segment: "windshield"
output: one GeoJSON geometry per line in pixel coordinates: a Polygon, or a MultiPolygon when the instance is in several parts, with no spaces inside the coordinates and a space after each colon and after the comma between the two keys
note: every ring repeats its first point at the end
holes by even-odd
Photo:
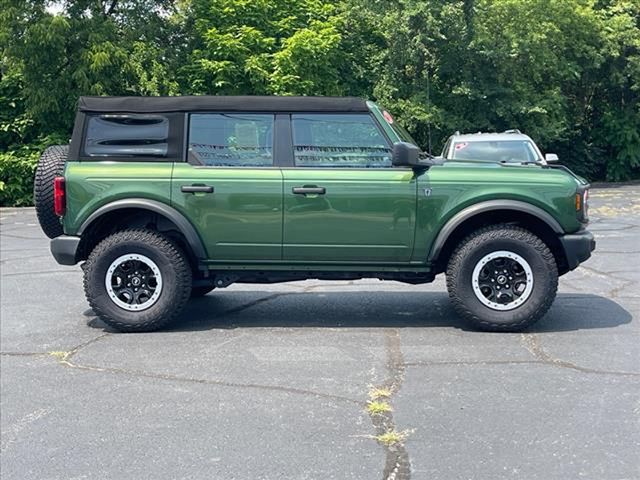
{"type": "Polygon", "coordinates": [[[391,136],[388,130],[390,128],[393,132],[401,141],[411,143],[414,145],[419,146],[415,140],[405,128],[398,124],[391,114],[373,102],[366,102],[372,112],[382,124],[383,129],[386,130],[387,135],[391,136]]]}
{"type": "Polygon", "coordinates": [[[399,136],[402,141],[406,142],[411,143],[417,146],[418,144],[409,133],[406,129],[394,121],[394,122],[390,123],[391,128],[393,129],[395,133],[399,136]]]}
{"type": "Polygon", "coordinates": [[[535,162],[541,160],[531,142],[527,140],[511,140],[507,141],[455,141],[451,158],[461,160],[489,160],[493,161],[518,163],[525,162],[535,162]]]}

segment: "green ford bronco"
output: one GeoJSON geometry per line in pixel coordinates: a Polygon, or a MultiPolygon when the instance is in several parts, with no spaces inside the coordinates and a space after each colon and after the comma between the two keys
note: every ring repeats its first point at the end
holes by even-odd
{"type": "Polygon", "coordinates": [[[34,195],[40,224],[50,238],[52,255],[63,266],[83,262],[84,287],[89,304],[104,323],[122,331],[150,331],[167,325],[191,298],[234,283],[272,283],[307,279],[350,280],[368,277],[416,284],[432,282],[438,273],[446,273],[449,295],[457,313],[478,329],[510,332],[527,327],[545,314],[555,298],[559,276],[577,267],[595,248],[594,238],[586,229],[588,184],[563,167],[543,165],[537,162],[509,163],[435,159],[421,152],[410,135],[376,104],[355,98],[198,96],[194,97],[81,97],[70,146],[52,146],[43,153],[36,172],[34,195]]]}

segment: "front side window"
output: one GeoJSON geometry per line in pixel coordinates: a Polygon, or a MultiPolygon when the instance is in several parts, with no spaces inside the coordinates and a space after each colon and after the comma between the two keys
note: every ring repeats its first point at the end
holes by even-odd
{"type": "Polygon", "coordinates": [[[225,167],[267,167],[273,165],[273,129],[274,119],[273,115],[255,114],[215,114],[191,114],[190,119],[188,152],[189,162],[199,165],[225,167]]]}
{"type": "Polygon", "coordinates": [[[538,160],[536,155],[532,147],[528,141],[514,141],[476,141],[474,142],[460,141],[455,142],[452,156],[454,159],[465,160],[487,160],[503,162],[512,162],[516,163],[525,162],[530,162],[538,160]]]}
{"type": "Polygon", "coordinates": [[[295,165],[302,167],[314,167],[379,168],[391,167],[391,152],[388,143],[369,114],[293,114],[292,119],[293,138],[295,165]]]}
{"type": "Polygon", "coordinates": [[[84,153],[89,157],[155,157],[164,158],[168,156],[169,144],[169,120],[167,116],[161,115],[133,114],[104,114],[89,117],[86,132],[84,147],[84,153]]]}

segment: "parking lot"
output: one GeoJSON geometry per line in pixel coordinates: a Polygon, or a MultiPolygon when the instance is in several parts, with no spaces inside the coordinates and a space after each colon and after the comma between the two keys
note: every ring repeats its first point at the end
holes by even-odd
{"type": "Polygon", "coordinates": [[[83,296],[81,268],[57,266],[48,250],[48,242],[37,225],[33,209],[1,210],[1,475],[3,479],[436,479],[638,479],[640,472],[640,185],[592,190],[590,228],[599,242],[594,256],[585,265],[561,278],[558,299],[543,320],[522,335],[472,332],[456,319],[441,278],[431,285],[416,286],[373,280],[349,282],[299,282],[266,286],[237,284],[192,301],[171,330],[142,334],[117,334],[94,317],[83,296]],[[367,402],[373,389],[389,391],[393,411],[378,415],[368,413],[367,402]],[[394,430],[404,442],[386,445],[375,438],[394,430]]]}

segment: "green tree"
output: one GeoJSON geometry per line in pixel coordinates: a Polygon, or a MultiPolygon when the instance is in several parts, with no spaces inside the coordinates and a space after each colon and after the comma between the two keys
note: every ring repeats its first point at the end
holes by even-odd
{"type": "Polygon", "coordinates": [[[367,16],[373,20],[378,34],[385,38],[382,52],[373,64],[375,96],[389,107],[414,134],[423,146],[432,144],[436,150],[453,131],[498,131],[517,127],[533,136],[545,149],[557,151],[564,162],[590,178],[622,179],[638,175],[638,35],[639,3],[628,0],[615,0],[597,3],[591,0],[476,0],[429,2],[414,0],[398,0],[391,2],[352,0],[349,17],[367,16]]]}
{"type": "Polygon", "coordinates": [[[181,83],[183,90],[187,89],[195,93],[222,94],[308,94],[341,95],[344,91],[341,73],[346,60],[341,48],[342,40],[339,11],[333,2],[312,0],[193,0],[187,12],[187,25],[192,26],[194,35],[191,40],[191,52],[188,63],[181,70],[181,83]]]}
{"type": "Polygon", "coordinates": [[[3,52],[3,71],[9,72],[9,78],[16,76],[21,80],[20,96],[23,100],[26,112],[41,133],[69,132],[73,121],[75,106],[80,95],[120,95],[131,94],[154,95],[179,93],[173,74],[175,61],[170,44],[179,28],[170,21],[174,7],[171,1],[78,0],[65,2],[61,14],[53,15],[46,11],[46,2],[4,0],[6,8],[0,29],[5,41],[3,52]]]}
{"type": "Polygon", "coordinates": [[[604,60],[600,78],[601,83],[595,104],[596,120],[593,131],[594,141],[606,160],[606,178],[610,180],[623,180],[636,177],[640,174],[640,3],[626,0],[614,0],[603,4],[601,13],[605,27],[604,31],[605,47],[604,60]]]}

